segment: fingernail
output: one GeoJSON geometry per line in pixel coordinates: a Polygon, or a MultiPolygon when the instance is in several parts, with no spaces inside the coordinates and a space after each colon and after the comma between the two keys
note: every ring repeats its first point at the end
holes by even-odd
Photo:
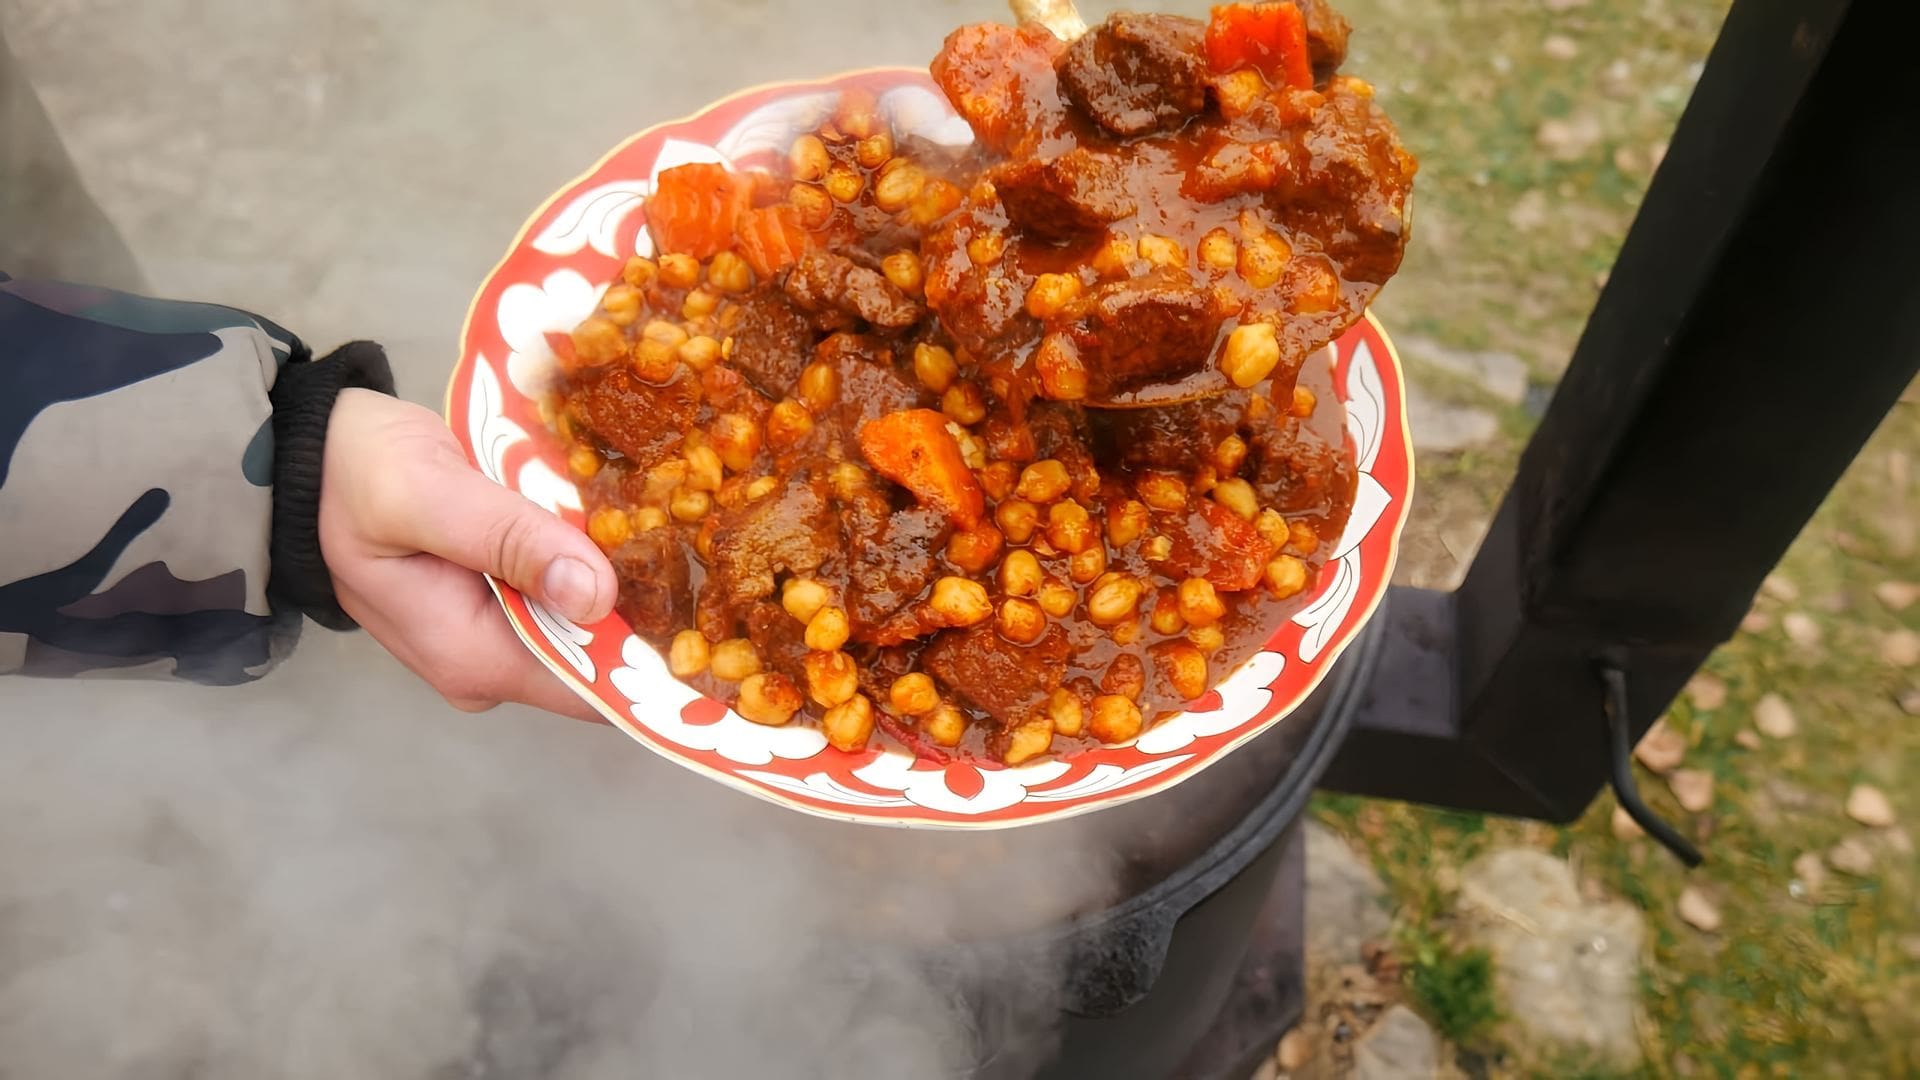
{"type": "Polygon", "coordinates": [[[569,556],[560,556],[551,561],[543,577],[543,588],[547,602],[570,620],[583,620],[592,612],[596,595],[595,575],[584,562],[569,556]]]}

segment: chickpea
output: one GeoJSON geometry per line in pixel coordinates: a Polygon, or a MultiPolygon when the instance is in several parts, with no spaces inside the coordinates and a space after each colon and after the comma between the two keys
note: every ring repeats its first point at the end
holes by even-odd
{"type": "Polygon", "coordinates": [[[1205,693],[1208,685],[1208,662],[1205,654],[1191,643],[1175,642],[1156,646],[1152,653],[1166,681],[1182,699],[1190,701],[1205,693]]]}
{"type": "Polygon", "coordinates": [[[1270,561],[1265,568],[1264,579],[1272,595],[1277,599],[1286,599],[1299,593],[1307,587],[1309,577],[1306,563],[1295,555],[1279,555],[1270,561]]]}
{"type": "Polygon", "coordinates": [[[957,363],[951,351],[941,346],[924,343],[915,345],[913,356],[913,367],[916,376],[927,389],[936,393],[943,393],[949,389],[957,375],[957,363]]]}
{"type": "Polygon", "coordinates": [[[951,385],[942,396],[941,408],[943,413],[963,426],[969,426],[983,420],[986,414],[986,405],[980,389],[969,381],[959,381],[951,385]]]}
{"type": "Polygon", "coordinates": [[[1162,471],[1149,471],[1142,474],[1136,484],[1136,490],[1141,500],[1154,509],[1165,511],[1185,510],[1188,494],[1186,482],[1176,474],[1162,471]]]}
{"type": "Polygon", "coordinates": [[[604,550],[610,551],[624,544],[629,537],[631,529],[628,513],[618,507],[604,506],[594,510],[588,519],[587,531],[591,539],[604,550]]]}
{"type": "Polygon", "coordinates": [[[732,294],[744,293],[750,289],[753,281],[751,269],[744,259],[732,250],[718,252],[709,263],[707,274],[709,284],[721,293],[732,294]]]}
{"type": "Polygon", "coordinates": [[[1213,584],[1204,578],[1190,576],[1178,585],[1178,602],[1181,616],[1192,626],[1208,626],[1218,621],[1226,612],[1225,604],[1219,597],[1213,584]]]}
{"type": "Polygon", "coordinates": [[[675,289],[689,289],[698,282],[700,273],[699,263],[690,255],[679,253],[662,255],[659,260],[659,277],[662,284],[675,289]]]}
{"type": "Polygon", "coordinates": [[[918,254],[911,250],[903,250],[885,256],[882,260],[882,271],[887,280],[903,293],[909,296],[920,296],[924,288],[924,266],[918,254]]]}
{"type": "Polygon", "coordinates": [[[1224,228],[1214,228],[1203,236],[1199,245],[1199,253],[1202,263],[1216,275],[1234,270],[1238,260],[1237,244],[1224,228]]]}
{"type": "Polygon", "coordinates": [[[1186,266],[1188,261],[1187,254],[1183,246],[1176,240],[1166,237],[1146,233],[1139,240],[1140,255],[1155,267],[1182,268],[1186,266]]]}
{"type": "Polygon", "coordinates": [[[874,203],[880,209],[889,213],[895,213],[907,209],[922,193],[926,186],[926,173],[917,165],[904,159],[896,159],[889,162],[876,179],[874,189],[874,203]]]}
{"type": "Polygon", "coordinates": [[[1263,78],[1257,70],[1247,68],[1224,75],[1215,80],[1214,89],[1223,116],[1231,119],[1244,115],[1266,96],[1268,88],[1263,78]]]}
{"type": "Polygon", "coordinates": [[[997,625],[1001,634],[1010,641],[1024,645],[1037,641],[1046,632],[1047,618],[1043,610],[1035,601],[1016,597],[1003,600],[998,615],[997,625]]]}
{"type": "Polygon", "coordinates": [[[994,514],[995,522],[1009,543],[1024,544],[1033,536],[1039,521],[1039,510],[1033,504],[1019,499],[1004,500],[996,506],[994,514]]]}
{"type": "Polygon", "coordinates": [[[802,661],[810,697],[821,706],[830,708],[845,703],[858,692],[858,672],[853,658],[843,651],[816,651],[808,652],[802,661]]]}
{"type": "Polygon", "coordinates": [[[1290,528],[1284,517],[1276,510],[1269,507],[1262,510],[1255,519],[1254,524],[1259,534],[1276,548],[1283,548],[1289,543],[1291,535],[1290,528]]]}
{"type": "Polygon", "coordinates": [[[993,610],[985,588],[977,582],[964,578],[947,576],[938,579],[934,584],[929,603],[932,610],[947,626],[958,627],[973,626],[993,616],[993,610]]]}
{"type": "Polygon", "coordinates": [[[1291,248],[1285,240],[1261,227],[1258,231],[1246,233],[1237,259],[1240,277],[1255,289],[1268,289],[1279,283],[1284,274],[1291,255],[1291,248]]]}
{"type": "Polygon", "coordinates": [[[909,216],[915,223],[923,226],[930,225],[948,215],[960,205],[964,194],[957,186],[948,181],[936,179],[928,183],[913,200],[909,216]]]}
{"type": "Polygon", "coordinates": [[[599,452],[587,445],[575,445],[568,452],[568,468],[573,475],[582,480],[590,479],[599,472],[602,462],[599,452]]]}
{"type": "Polygon", "coordinates": [[[1107,535],[1110,544],[1117,549],[1125,547],[1144,534],[1150,522],[1150,514],[1145,503],[1129,499],[1110,511],[1107,520],[1107,535]]]}
{"type": "Polygon", "coordinates": [[[852,698],[827,710],[822,718],[822,730],[831,745],[844,752],[853,753],[865,748],[875,726],[871,702],[865,696],[856,693],[852,698]]]}
{"type": "Polygon", "coordinates": [[[865,178],[858,169],[846,164],[837,163],[830,166],[822,181],[822,186],[828,195],[839,203],[851,203],[859,199],[865,187],[865,178]]]}
{"type": "Polygon", "coordinates": [[[650,503],[665,503],[684,482],[687,475],[687,466],[684,458],[674,458],[661,462],[648,472],[643,491],[643,500],[650,503]]]}
{"type": "Polygon", "coordinates": [[[1170,537],[1156,534],[1145,541],[1141,549],[1142,557],[1147,560],[1157,562],[1170,558],[1172,550],[1172,543],[1170,537]]]}
{"type": "Polygon", "coordinates": [[[1215,487],[1218,481],[1217,473],[1213,465],[1204,465],[1194,471],[1189,483],[1189,491],[1194,494],[1207,494],[1215,487]]]}
{"type": "Polygon", "coordinates": [[[823,608],[829,604],[832,595],[826,586],[812,579],[795,577],[787,580],[782,587],[781,602],[783,609],[791,616],[803,624],[807,623],[823,608]]]}
{"type": "Polygon", "coordinates": [[[1021,473],[1015,492],[1022,499],[1041,504],[1051,503],[1061,498],[1069,489],[1071,482],[1065,465],[1057,459],[1046,459],[1027,466],[1021,473]]]}
{"type": "Polygon", "coordinates": [[[712,508],[712,496],[706,491],[683,488],[673,495],[668,508],[670,514],[677,520],[684,522],[698,521],[706,516],[712,508]]]}
{"type": "Polygon", "coordinates": [[[1294,553],[1305,555],[1313,553],[1318,547],[1320,542],[1316,528],[1307,520],[1301,519],[1290,522],[1288,528],[1288,540],[1284,546],[1294,553]]]}
{"type": "Polygon", "coordinates": [[[1043,575],[1038,559],[1030,551],[1016,550],[1007,554],[1000,567],[999,574],[1002,591],[1008,596],[1019,597],[1031,596],[1039,590],[1043,575]]]}
{"type": "Polygon", "coordinates": [[[896,678],[889,688],[889,701],[894,711],[906,715],[921,715],[933,711],[940,703],[937,689],[931,677],[925,673],[913,672],[896,678]]]}
{"type": "Polygon", "coordinates": [[[705,372],[716,364],[720,358],[721,348],[720,343],[710,336],[700,335],[691,337],[677,349],[675,354],[680,361],[696,372],[705,372]]]}
{"type": "Polygon", "coordinates": [[[1232,476],[1245,460],[1249,449],[1245,441],[1238,435],[1229,435],[1216,445],[1213,457],[1215,466],[1221,475],[1232,476]]]}
{"type": "Polygon", "coordinates": [[[664,511],[656,507],[644,507],[630,512],[630,530],[636,534],[667,526],[668,518],[664,511]]]}
{"type": "Polygon", "coordinates": [[[1084,399],[1088,391],[1088,374],[1075,345],[1063,334],[1048,334],[1043,338],[1034,355],[1034,362],[1040,378],[1042,395],[1049,399],[1067,401],[1084,399]]]}
{"type": "Polygon", "coordinates": [[[1047,538],[1054,547],[1070,554],[1077,554],[1096,544],[1098,539],[1087,511],[1076,502],[1058,502],[1048,508],[1047,538]]]}
{"type": "Polygon", "coordinates": [[[1025,307],[1028,313],[1038,319],[1045,320],[1052,319],[1069,303],[1078,298],[1082,289],[1080,280],[1076,275],[1057,273],[1043,273],[1038,275],[1026,294],[1025,307]]]}
{"type": "Polygon", "coordinates": [[[714,535],[717,531],[719,522],[717,517],[707,517],[702,523],[696,534],[695,541],[696,550],[702,559],[712,560],[713,555],[712,547],[714,535]]]}
{"type": "MultiPolygon", "coordinates": [[[[968,431],[962,429],[953,432],[964,463],[971,470],[982,470],[988,465],[985,446],[980,439],[968,431]]],[[[957,428],[957,424],[949,423],[949,429],[957,428]]]]}
{"type": "Polygon", "coordinates": [[[1092,265],[1101,278],[1110,280],[1127,277],[1132,264],[1140,255],[1140,248],[1131,237],[1111,236],[1094,255],[1091,261],[1092,265]]]}
{"type": "Polygon", "coordinates": [[[982,488],[988,497],[997,501],[1008,498],[1012,493],[1018,479],[1020,469],[1016,461],[995,461],[979,471],[978,478],[982,488]]]}
{"type": "Polygon", "coordinates": [[[710,444],[726,468],[736,473],[743,473],[751,468],[760,448],[761,436],[759,428],[748,415],[737,413],[725,413],[715,419],[709,436],[710,444]]]}
{"type": "Polygon", "coordinates": [[[771,726],[785,725],[805,703],[798,689],[787,676],[777,673],[759,673],[748,676],[742,683],[734,710],[744,718],[756,723],[771,726]]]}
{"type": "Polygon", "coordinates": [[[697,322],[710,316],[717,310],[720,302],[719,297],[715,292],[705,288],[690,290],[682,302],[681,313],[682,318],[690,322],[697,322]]]}
{"type": "Polygon", "coordinates": [[[802,372],[795,391],[798,398],[814,415],[824,414],[836,403],[839,391],[839,374],[832,365],[824,362],[815,362],[808,365],[802,372]]]}
{"type": "Polygon", "coordinates": [[[831,651],[843,648],[850,636],[850,624],[847,614],[842,608],[830,605],[821,607],[808,619],[803,640],[811,650],[831,651]]]}
{"type": "Polygon", "coordinates": [[[806,181],[816,180],[823,176],[831,163],[830,156],[823,142],[817,135],[803,134],[795,141],[789,152],[789,164],[792,176],[797,180],[806,181]]]}
{"type": "Polygon", "coordinates": [[[764,476],[754,480],[748,485],[746,493],[747,501],[754,501],[772,493],[778,485],[777,478],[770,476],[764,476]]]}
{"type": "Polygon", "coordinates": [[[1083,551],[1072,555],[1069,560],[1069,576],[1075,583],[1086,584],[1097,579],[1107,570],[1108,560],[1105,548],[1096,544],[1083,551]]]}
{"type": "Polygon", "coordinates": [[[971,573],[978,573],[993,565],[1003,547],[1003,537],[999,529],[989,523],[983,522],[972,529],[956,531],[949,539],[946,550],[947,559],[961,569],[971,573]]]}
{"type": "Polygon", "coordinates": [[[1150,618],[1150,626],[1157,633],[1169,636],[1180,633],[1186,629],[1186,622],[1179,608],[1177,590],[1163,587],[1156,591],[1154,604],[1150,618]]]}
{"type": "Polygon", "coordinates": [[[1039,714],[1022,721],[1008,732],[1006,748],[1002,756],[1004,763],[1010,766],[1016,766],[1050,751],[1053,735],[1053,726],[1050,718],[1044,714],[1039,714]]]}
{"type": "Polygon", "coordinates": [[[797,445],[811,435],[814,425],[812,416],[805,406],[795,400],[787,399],[775,405],[769,413],[766,423],[766,442],[776,450],[786,449],[797,445]]]}
{"type": "Polygon", "coordinates": [[[1135,615],[1142,589],[1139,582],[1123,574],[1108,573],[1095,580],[1088,597],[1087,606],[1089,619],[1097,625],[1110,627],[1135,615]]]}
{"type": "Polygon", "coordinates": [[[880,131],[857,141],[855,148],[855,159],[862,166],[868,169],[876,169],[888,163],[894,152],[893,138],[889,132],[880,131]]]}
{"type": "Polygon", "coordinates": [[[1080,735],[1084,726],[1084,708],[1079,698],[1071,692],[1063,688],[1057,688],[1050,694],[1047,705],[1047,715],[1056,734],[1071,737],[1080,735]]]}
{"type": "Polygon", "coordinates": [[[1323,312],[1333,309],[1340,302],[1341,290],[1340,281],[1322,256],[1314,256],[1295,261],[1287,272],[1287,289],[1291,296],[1291,309],[1302,314],[1323,312]]]}
{"type": "Polygon", "coordinates": [[[610,286],[602,297],[601,306],[608,320],[621,327],[630,326],[637,318],[640,306],[640,296],[637,290],[623,281],[610,286]]]}
{"type": "Polygon", "coordinates": [[[574,329],[571,335],[575,362],[584,366],[602,366],[624,357],[628,349],[627,339],[621,327],[606,317],[594,316],[585,320],[574,329]]]}
{"type": "Polygon", "coordinates": [[[829,474],[829,483],[836,497],[844,501],[851,501],[870,488],[872,483],[872,477],[864,468],[850,461],[842,461],[833,466],[829,474]]]}
{"type": "Polygon", "coordinates": [[[1237,387],[1250,388],[1267,378],[1280,361],[1280,348],[1275,327],[1271,323],[1245,323],[1235,328],[1229,335],[1219,362],[1220,368],[1237,387]]]}
{"type": "Polygon", "coordinates": [[[964,736],[966,728],[966,717],[952,705],[942,703],[921,719],[921,729],[937,744],[950,747],[958,745],[964,736]]]}
{"type": "Polygon", "coordinates": [[[1251,485],[1244,479],[1235,478],[1220,482],[1214,486],[1211,495],[1216,502],[1225,507],[1244,520],[1252,521],[1258,513],[1260,508],[1251,485]]]}
{"type": "Polygon", "coordinates": [[[847,136],[857,140],[867,138],[880,129],[876,98],[872,92],[862,89],[850,89],[842,94],[832,121],[832,125],[847,136]]]}
{"type": "Polygon", "coordinates": [[[1293,389],[1289,411],[1290,415],[1302,419],[1311,418],[1317,406],[1317,397],[1311,389],[1304,386],[1296,385],[1293,389]]]}
{"type": "Polygon", "coordinates": [[[1104,694],[1093,698],[1092,715],[1088,725],[1089,733],[1102,742],[1111,744],[1124,742],[1138,737],[1145,723],[1138,706],[1126,697],[1113,694],[1104,694]]]}
{"type": "Polygon", "coordinates": [[[1049,577],[1041,585],[1037,594],[1037,600],[1046,613],[1056,618],[1063,618],[1071,613],[1077,602],[1077,594],[1073,588],[1055,578],[1049,577]]]}
{"type": "Polygon", "coordinates": [[[1004,235],[988,230],[967,241],[966,248],[970,261],[976,266],[984,267],[997,264],[1004,255],[1006,243],[1004,235]]]}
{"type": "Polygon", "coordinates": [[[649,382],[663,384],[671,381],[678,367],[678,351],[689,339],[687,332],[677,324],[656,318],[644,327],[633,351],[633,360],[636,373],[649,382]]]}
{"type": "Polygon", "coordinates": [[[711,671],[717,679],[733,682],[739,682],[760,671],[762,666],[761,658],[752,642],[746,639],[734,638],[724,640],[712,646],[710,658],[711,671]]]}
{"type": "Polygon", "coordinates": [[[797,219],[805,228],[816,228],[825,225],[834,214],[835,208],[832,197],[821,187],[810,184],[797,184],[789,192],[787,198],[788,204],[793,207],[797,219]]]}
{"type": "Polygon", "coordinates": [[[668,659],[669,668],[674,676],[684,679],[700,674],[707,669],[710,661],[710,647],[708,641],[699,631],[690,629],[678,632],[671,641],[668,659]]]}
{"type": "Polygon", "coordinates": [[[689,467],[687,486],[694,491],[712,492],[718,489],[724,477],[723,463],[717,452],[710,446],[702,445],[689,450],[686,455],[689,467]]]}
{"type": "Polygon", "coordinates": [[[622,268],[622,280],[633,289],[642,289],[658,275],[659,269],[653,261],[636,255],[628,258],[622,268]]]}
{"type": "Polygon", "coordinates": [[[1187,640],[1204,653],[1209,655],[1219,650],[1224,644],[1224,632],[1217,624],[1190,628],[1187,635],[1187,640]]]}

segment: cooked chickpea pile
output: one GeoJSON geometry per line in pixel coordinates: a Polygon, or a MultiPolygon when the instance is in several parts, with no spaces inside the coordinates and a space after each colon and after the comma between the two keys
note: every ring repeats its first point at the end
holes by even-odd
{"type": "MultiPolygon", "coordinates": [[[[1203,401],[1130,411],[1090,408],[1086,341],[1048,330],[1018,365],[990,362],[948,330],[924,247],[982,199],[979,161],[897,136],[870,95],[850,92],[820,129],[800,136],[773,175],[685,177],[687,194],[669,199],[670,170],[648,209],[657,258],[631,257],[593,315],[577,327],[544,416],[569,444],[568,465],[588,498],[587,530],[622,576],[621,615],[662,650],[671,673],[763,725],[812,718],[835,748],[859,752],[881,732],[923,756],[981,755],[1014,765],[1092,741],[1117,744],[1199,697],[1263,643],[1309,592],[1352,503],[1354,470],[1341,438],[1344,419],[1325,360],[1286,363],[1274,323],[1250,320],[1223,333],[1215,358],[1224,389],[1203,401]],[[669,216],[676,206],[731,208],[719,224],[669,216]]],[[[1252,213],[1188,240],[1152,233],[1112,237],[1072,265],[1029,276],[1015,312],[1048,327],[1079,316],[1099,282],[1137,279],[1173,267],[1263,290],[1287,284],[1293,306],[1336,303],[1343,283],[1319,256],[1296,257],[1284,237],[1252,213]]],[[[1010,250],[1005,229],[979,229],[958,244],[972,267],[995,266],[1010,250]]]]}

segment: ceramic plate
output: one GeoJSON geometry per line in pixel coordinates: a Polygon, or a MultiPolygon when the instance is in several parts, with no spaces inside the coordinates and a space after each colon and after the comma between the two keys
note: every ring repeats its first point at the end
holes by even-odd
{"type": "MultiPolygon", "coordinates": [[[[616,615],[589,626],[574,625],[498,582],[493,585],[518,634],[551,669],[630,737],[674,762],[753,795],[809,814],[877,824],[947,828],[995,828],[1054,820],[1140,798],[1191,778],[1295,709],[1318,684],[1375,609],[1388,584],[1412,489],[1412,462],[1399,363],[1381,327],[1370,315],[1329,347],[1337,388],[1347,407],[1349,445],[1359,464],[1359,485],[1351,520],[1307,603],[1260,651],[1187,712],[1160,722],[1130,744],[1094,747],[1009,768],[986,762],[940,765],[917,761],[882,738],[858,754],[838,751],[809,723],[773,728],[752,723],[671,678],[662,658],[616,615]]],[[[864,87],[877,95],[897,129],[956,146],[972,138],[922,70],[860,71],[818,81],[761,87],[728,98],[689,118],[653,127],[628,140],[540,207],[481,287],[465,321],[461,356],[448,388],[446,417],[473,462],[484,474],[584,528],[582,501],[565,468],[565,448],[541,422],[536,404],[556,364],[549,343],[587,317],[628,256],[653,254],[644,225],[646,199],[661,170],[692,161],[722,162],[740,170],[765,166],[783,156],[794,134],[824,120],[845,88],[864,87]]]]}

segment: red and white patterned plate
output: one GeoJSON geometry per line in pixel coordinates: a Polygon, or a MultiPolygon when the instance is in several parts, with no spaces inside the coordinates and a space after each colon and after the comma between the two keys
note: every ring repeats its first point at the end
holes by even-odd
{"type": "MultiPolygon", "coordinates": [[[[1335,382],[1348,410],[1348,437],[1361,469],[1353,514],[1308,603],[1253,657],[1186,713],[1166,719],[1127,745],[1095,747],[1018,766],[921,763],[881,741],[856,754],[837,751],[808,723],[772,728],[752,723],[671,678],[662,658],[615,614],[591,626],[574,625],[498,582],[493,585],[518,634],[551,669],[624,732],[670,760],[761,798],[811,814],[866,823],[937,828],[995,828],[1054,820],[1137,799],[1190,778],[1295,709],[1317,686],[1376,607],[1388,584],[1414,481],[1401,370],[1384,332],[1371,315],[1330,346],[1335,382]]],[[[953,146],[972,137],[922,70],[880,69],[743,91],[689,118],[653,127],[628,140],[539,208],[479,290],[464,324],[461,356],[449,385],[445,412],[456,436],[480,471],[584,529],[582,501],[565,468],[565,447],[541,422],[536,403],[555,367],[549,340],[584,320],[629,255],[652,255],[643,204],[661,170],[690,161],[716,161],[747,170],[782,157],[793,136],[826,118],[844,88],[863,87],[877,95],[897,129],[953,146]]]]}

